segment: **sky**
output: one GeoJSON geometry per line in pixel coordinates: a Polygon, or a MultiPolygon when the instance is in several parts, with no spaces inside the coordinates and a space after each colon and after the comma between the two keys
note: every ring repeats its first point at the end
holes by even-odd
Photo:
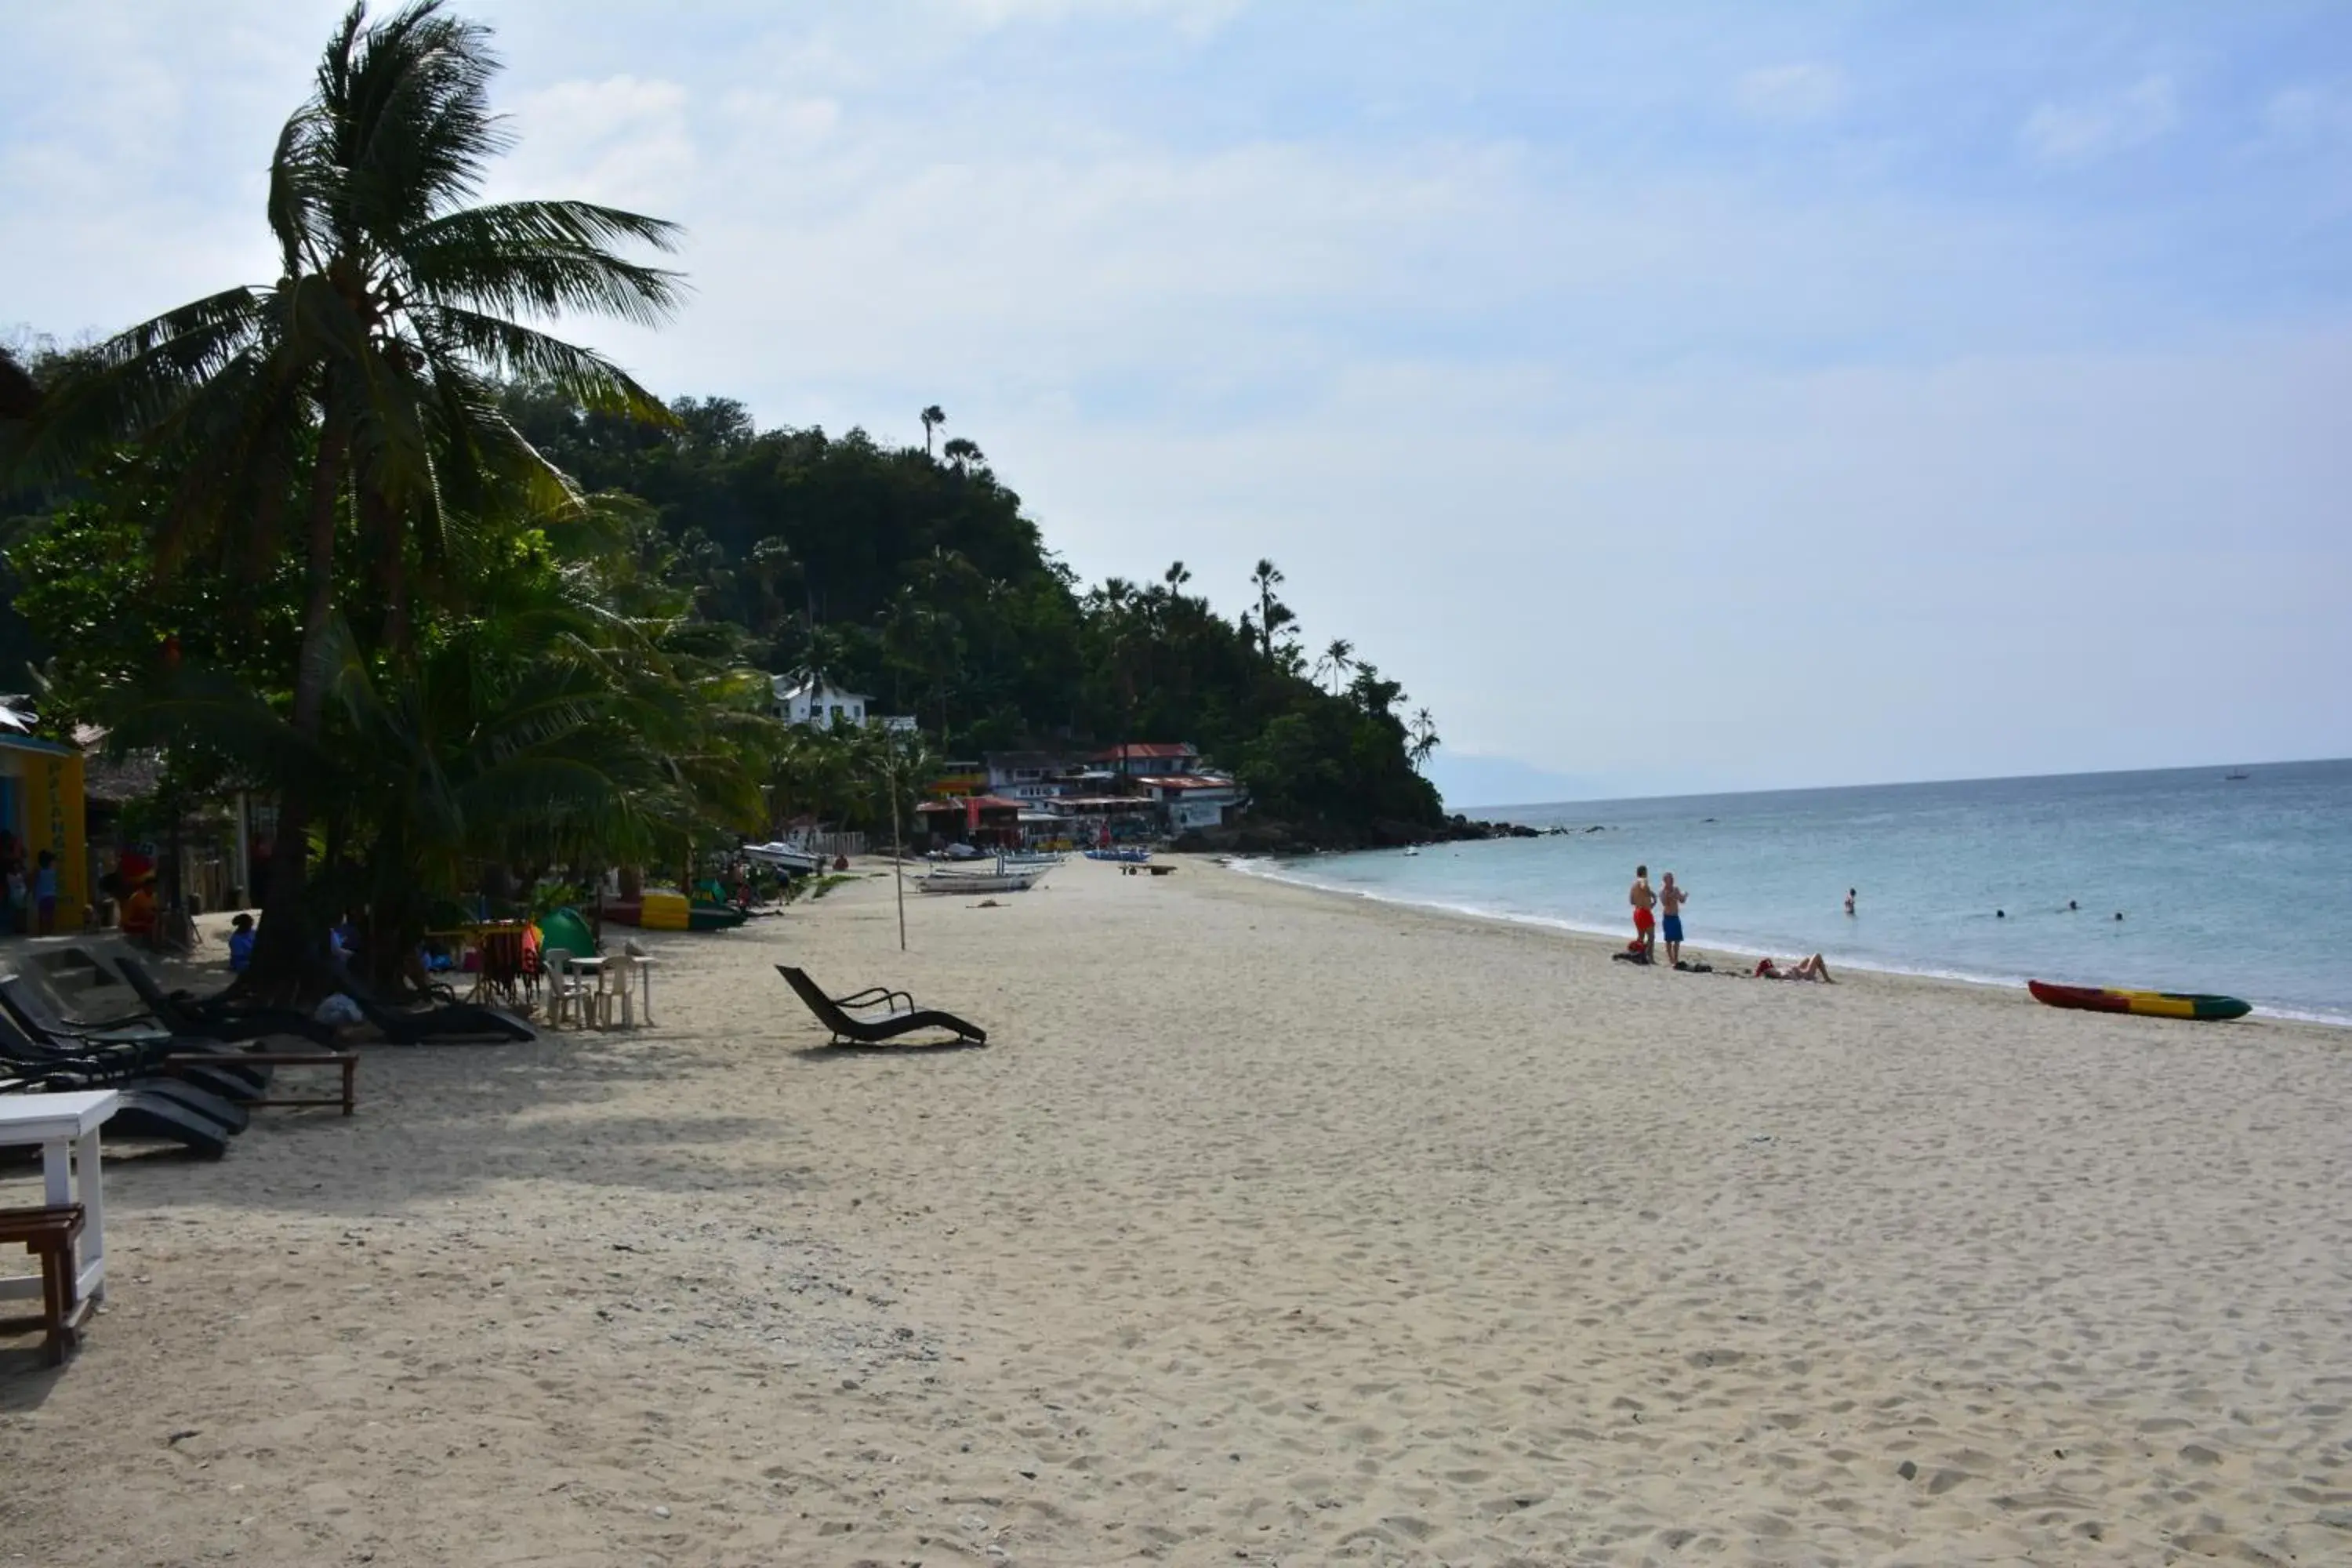
{"type": "MultiPolygon", "coordinates": [[[[862,0],[842,5],[470,0],[509,63],[496,95],[520,141],[488,194],[593,197],[682,221],[690,302],[660,331],[573,323],[659,392],[740,398],[761,422],[919,440],[919,409],[940,403],[1082,575],[1155,576],[1173,559],[1231,613],[1258,557],[1278,562],[1311,647],[1343,636],[1434,714],[1444,741],[1433,773],[1454,805],[2352,755],[2352,7],[2334,4],[1897,5],[1307,4],[1307,0],[862,0]]],[[[262,205],[266,160],[341,7],[302,0],[84,4],[0,7],[0,332],[102,333],[230,283],[271,276],[262,205]]]]}

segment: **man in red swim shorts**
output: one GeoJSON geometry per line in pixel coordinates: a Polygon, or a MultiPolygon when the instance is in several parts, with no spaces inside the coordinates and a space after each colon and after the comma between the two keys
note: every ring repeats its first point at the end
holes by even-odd
{"type": "Polygon", "coordinates": [[[1629,902],[1632,906],[1637,942],[1641,945],[1646,961],[1654,962],[1655,926],[1653,911],[1656,898],[1647,880],[1646,864],[1637,867],[1636,876],[1629,891],[1629,902]]]}

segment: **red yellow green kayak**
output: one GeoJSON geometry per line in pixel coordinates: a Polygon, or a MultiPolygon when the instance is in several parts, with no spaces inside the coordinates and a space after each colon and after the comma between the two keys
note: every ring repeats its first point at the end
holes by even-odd
{"type": "Polygon", "coordinates": [[[2168,993],[2061,985],[2029,980],[2029,991],[2039,1002],[2055,1007],[2209,1021],[2237,1019],[2252,1012],[2251,1005],[2241,999],[2218,994],[2168,993]]]}

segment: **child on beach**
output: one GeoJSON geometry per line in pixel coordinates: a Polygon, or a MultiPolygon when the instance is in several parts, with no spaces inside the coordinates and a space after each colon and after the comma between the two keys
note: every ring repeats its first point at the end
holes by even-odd
{"type": "Polygon", "coordinates": [[[232,972],[243,973],[250,963],[256,939],[253,919],[250,914],[240,912],[232,921],[232,932],[227,941],[228,961],[232,972]]]}

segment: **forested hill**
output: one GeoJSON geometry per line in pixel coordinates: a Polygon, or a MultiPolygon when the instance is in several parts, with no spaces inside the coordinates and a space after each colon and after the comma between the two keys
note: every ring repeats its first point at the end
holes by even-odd
{"type": "Polygon", "coordinates": [[[885,447],[856,429],[836,438],[816,429],[758,431],[740,405],[727,399],[680,399],[670,430],[580,410],[555,394],[511,392],[509,415],[539,448],[590,492],[636,498],[656,517],[674,573],[693,585],[703,616],[743,628],[752,660],[778,672],[811,666],[918,719],[935,747],[959,757],[995,749],[1185,740],[1244,776],[1260,815],[1328,842],[1364,841],[1438,822],[1439,797],[1413,766],[1436,742],[1427,715],[1406,716],[1404,693],[1336,637],[1308,653],[1270,562],[1252,580],[1218,586],[1249,604],[1237,621],[1218,616],[1180,562],[1144,584],[1114,578],[1083,590],[971,441],[947,440],[936,458],[923,447],[885,447]]]}

